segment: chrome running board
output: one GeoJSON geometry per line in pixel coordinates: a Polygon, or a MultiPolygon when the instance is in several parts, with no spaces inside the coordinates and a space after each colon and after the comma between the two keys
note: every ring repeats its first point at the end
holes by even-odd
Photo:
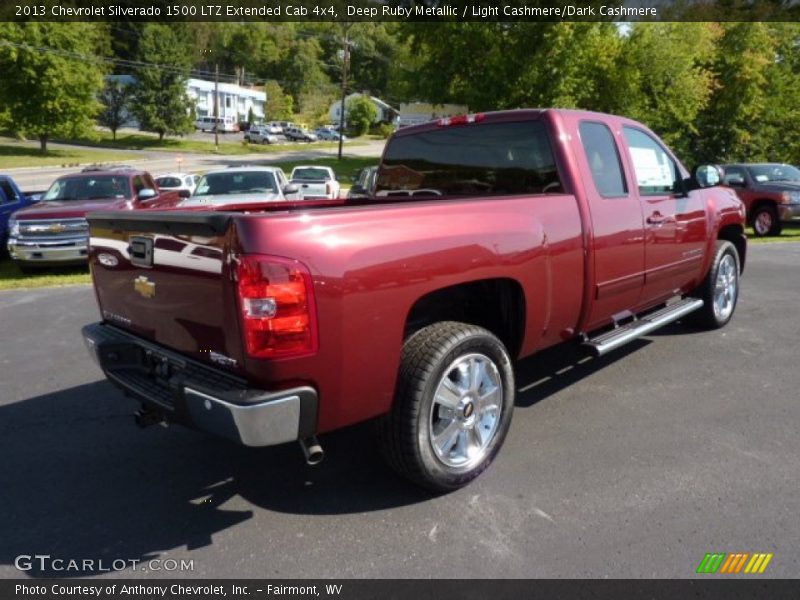
{"type": "Polygon", "coordinates": [[[703,300],[695,298],[686,298],[646,315],[638,319],[588,340],[582,344],[596,357],[602,356],[638,338],[654,331],[663,326],[673,322],[696,310],[700,309],[704,304],[703,300]]]}

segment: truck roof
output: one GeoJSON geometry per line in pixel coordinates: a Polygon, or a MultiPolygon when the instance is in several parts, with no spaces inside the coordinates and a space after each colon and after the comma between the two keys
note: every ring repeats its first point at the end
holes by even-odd
{"type": "Polygon", "coordinates": [[[477,112],[466,115],[460,115],[438,119],[415,125],[408,126],[397,130],[393,135],[398,137],[417,133],[437,128],[449,124],[460,124],[461,119],[476,117],[480,120],[498,122],[537,118],[547,113],[553,113],[575,117],[587,117],[602,120],[610,118],[630,121],[624,117],[592,111],[573,109],[547,108],[526,108],[498,111],[477,112]]]}

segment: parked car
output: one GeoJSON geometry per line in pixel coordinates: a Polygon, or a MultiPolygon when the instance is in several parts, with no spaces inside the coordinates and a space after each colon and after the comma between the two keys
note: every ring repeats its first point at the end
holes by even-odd
{"type": "Polygon", "coordinates": [[[752,226],[756,237],[780,235],[784,222],[800,221],[800,169],[787,164],[773,163],[740,163],[723,165],[723,182],[735,190],[747,209],[748,221],[752,226]]]}
{"type": "Polygon", "coordinates": [[[27,194],[23,193],[11,177],[4,175],[0,175],[0,246],[5,252],[6,246],[6,242],[9,236],[9,221],[12,215],[17,211],[39,201],[41,194],[27,194]]]}
{"type": "Polygon", "coordinates": [[[288,203],[214,211],[101,212],[91,215],[93,281],[103,320],[82,330],[90,353],[113,383],[143,402],[139,423],[178,422],[255,447],[299,440],[309,463],[323,459],[317,435],[374,418],[380,450],[390,465],[412,480],[435,490],[451,490],[469,483],[493,462],[509,430],[515,402],[514,360],[572,339],[598,357],[681,318],[712,329],[725,326],[734,315],[746,253],[744,206],[729,187],[702,187],[718,169],[706,164],[690,174],[652,131],[630,119],[589,112],[561,110],[520,110],[458,117],[401,129],[388,140],[377,175],[376,192],[436,190],[441,196],[377,197],[369,207],[338,202],[288,203]],[[156,240],[200,243],[216,263],[213,272],[164,264],[158,254],[147,251],[156,240]],[[144,251],[128,258],[116,248],[137,243],[144,251]],[[116,264],[103,264],[105,255],[114,255],[116,264]]]}
{"type": "Polygon", "coordinates": [[[310,142],[317,141],[317,136],[305,129],[293,126],[284,129],[284,136],[291,141],[301,141],[310,142]]]}
{"type": "MultiPolygon", "coordinates": [[[[314,133],[319,140],[328,141],[337,141],[340,139],[340,135],[338,131],[326,128],[319,128],[314,131],[314,133]]],[[[341,135],[343,141],[347,140],[347,136],[341,135]]]]}
{"type": "Polygon", "coordinates": [[[144,208],[162,208],[176,205],[180,200],[180,193],[176,191],[161,191],[149,173],[131,168],[90,167],[79,173],[62,176],[53,183],[38,204],[16,211],[9,222],[8,252],[24,272],[40,266],[54,266],[87,263],[89,237],[86,216],[88,212],[101,209],[117,209],[128,210],[144,208]]]}
{"type": "Polygon", "coordinates": [[[333,199],[339,197],[340,189],[340,185],[332,168],[323,166],[312,166],[305,165],[296,167],[291,171],[290,183],[298,187],[303,199],[333,199]]]}
{"type": "Polygon", "coordinates": [[[222,117],[204,116],[196,119],[194,127],[202,132],[207,131],[214,132],[215,130],[221,133],[230,133],[237,132],[239,129],[238,123],[234,117],[230,116],[222,117]]]}
{"type": "Polygon", "coordinates": [[[268,133],[275,135],[283,135],[283,127],[280,123],[276,122],[269,122],[262,126],[266,128],[268,133]]]}
{"type": "Polygon", "coordinates": [[[245,140],[251,143],[270,144],[274,144],[279,142],[279,139],[277,135],[270,132],[266,126],[252,126],[250,130],[243,136],[245,140]]]}
{"type": "Polygon", "coordinates": [[[353,185],[348,192],[347,199],[363,198],[372,197],[378,166],[371,166],[363,169],[355,176],[353,185]]]}
{"type": "Polygon", "coordinates": [[[180,207],[235,205],[284,201],[288,198],[301,199],[298,188],[290,185],[282,169],[278,167],[252,167],[244,166],[210,171],[201,177],[193,195],[181,202],[180,207]]]}
{"type": "Polygon", "coordinates": [[[155,182],[160,190],[165,191],[172,191],[185,192],[181,195],[185,197],[190,195],[194,192],[199,176],[185,173],[168,173],[155,177],[155,182]]]}

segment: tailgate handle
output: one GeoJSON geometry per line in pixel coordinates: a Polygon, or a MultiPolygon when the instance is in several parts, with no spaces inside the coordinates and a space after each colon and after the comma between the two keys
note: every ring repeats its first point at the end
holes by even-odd
{"type": "Polygon", "coordinates": [[[131,237],[128,249],[131,263],[138,266],[151,267],[153,264],[153,239],[144,237],[131,237]]]}

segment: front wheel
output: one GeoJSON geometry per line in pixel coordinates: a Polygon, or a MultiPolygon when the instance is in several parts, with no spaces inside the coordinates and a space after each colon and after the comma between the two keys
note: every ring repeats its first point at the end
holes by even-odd
{"type": "Polygon", "coordinates": [[[407,340],[403,348],[395,402],[391,412],[378,421],[377,432],[381,450],[388,463],[402,475],[423,486],[436,491],[450,491],[466,485],[486,469],[500,450],[509,428],[513,412],[515,392],[511,360],[503,343],[489,331],[473,325],[455,322],[440,322],[422,329],[407,340]]]}
{"type": "Polygon", "coordinates": [[[776,236],[781,233],[782,227],[776,208],[770,204],[763,204],[757,207],[752,216],[752,224],[755,235],[759,237],[770,236],[776,236]]]}
{"type": "Polygon", "coordinates": [[[730,241],[720,240],[716,242],[716,249],[709,273],[697,289],[695,295],[704,301],[704,306],[699,310],[692,313],[691,317],[695,324],[706,329],[718,329],[727,324],[731,319],[738,300],[740,266],[739,255],[734,245],[730,241]]]}

